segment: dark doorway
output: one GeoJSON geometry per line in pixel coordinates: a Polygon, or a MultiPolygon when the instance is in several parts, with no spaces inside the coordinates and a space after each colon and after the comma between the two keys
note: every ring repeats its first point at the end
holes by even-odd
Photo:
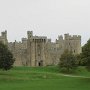
{"type": "Polygon", "coordinates": [[[43,66],[43,61],[41,61],[43,60],[39,61],[38,66],[43,66]]]}

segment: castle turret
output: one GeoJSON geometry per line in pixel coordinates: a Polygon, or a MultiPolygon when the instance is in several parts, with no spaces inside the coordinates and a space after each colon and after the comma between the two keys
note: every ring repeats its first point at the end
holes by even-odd
{"type": "Polygon", "coordinates": [[[82,52],[81,47],[81,36],[79,35],[74,35],[72,36],[68,34],[65,34],[64,47],[65,49],[69,49],[68,50],[73,52],[73,54],[80,54],[82,52]]]}
{"type": "Polygon", "coordinates": [[[63,40],[63,36],[61,35],[59,36],[58,37],[59,40],[63,40]]]}
{"type": "Polygon", "coordinates": [[[0,41],[4,43],[5,44],[9,43],[8,42],[7,37],[7,31],[3,32],[1,32],[0,41]]]}
{"type": "Polygon", "coordinates": [[[1,32],[1,36],[6,39],[7,39],[7,31],[5,29],[5,32],[1,32]]]}
{"type": "Polygon", "coordinates": [[[68,34],[64,34],[64,39],[67,40],[69,39],[69,34],[67,33],[68,34]]]}
{"type": "Polygon", "coordinates": [[[28,39],[32,37],[33,35],[33,31],[27,31],[27,33],[28,39]]]}

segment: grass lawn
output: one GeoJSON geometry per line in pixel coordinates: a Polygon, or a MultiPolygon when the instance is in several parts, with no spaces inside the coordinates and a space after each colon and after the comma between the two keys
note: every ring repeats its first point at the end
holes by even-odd
{"type": "MultiPolygon", "coordinates": [[[[59,71],[57,67],[32,67],[34,68],[28,67],[14,67],[14,68],[8,71],[0,71],[0,90],[90,90],[90,78],[74,77],[69,77],[63,76],[63,75],[59,73],[59,71]]],[[[89,77],[90,75],[90,73],[85,70],[85,68],[81,67],[83,68],[79,68],[75,75],[79,75],[89,77]]]]}

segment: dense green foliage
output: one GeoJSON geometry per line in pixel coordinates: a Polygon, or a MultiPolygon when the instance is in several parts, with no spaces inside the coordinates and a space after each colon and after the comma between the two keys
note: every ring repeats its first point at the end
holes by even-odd
{"type": "Polygon", "coordinates": [[[78,64],[76,56],[71,53],[73,52],[69,52],[67,49],[61,56],[59,65],[62,70],[62,71],[66,72],[70,72],[78,66],[78,64]]]}
{"type": "Polygon", "coordinates": [[[82,53],[78,54],[76,56],[78,64],[78,66],[85,66],[85,64],[86,64],[82,58],[82,53]]]}
{"type": "Polygon", "coordinates": [[[13,62],[14,64],[14,59],[12,53],[8,50],[7,46],[0,42],[0,69],[6,70],[10,70],[8,69],[12,68],[13,62]]]}
{"type": "Polygon", "coordinates": [[[86,65],[88,70],[90,70],[90,38],[84,46],[83,45],[82,52],[82,60],[86,65]]]}
{"type": "MultiPolygon", "coordinates": [[[[90,90],[90,80],[89,78],[77,77],[72,77],[64,76],[58,72],[58,67],[33,67],[35,68],[27,67],[16,67],[6,72],[0,71],[0,90],[90,90]]],[[[80,67],[77,72],[76,74],[78,75],[89,76],[90,76],[90,72],[87,72],[84,67],[80,67]]]]}

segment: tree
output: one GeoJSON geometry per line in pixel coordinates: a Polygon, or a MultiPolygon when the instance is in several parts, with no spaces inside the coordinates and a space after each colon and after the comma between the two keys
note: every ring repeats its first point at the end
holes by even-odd
{"type": "Polygon", "coordinates": [[[9,51],[7,46],[0,42],[0,69],[7,70],[11,69],[15,60],[14,59],[12,53],[9,51]]]}
{"type": "Polygon", "coordinates": [[[67,72],[68,73],[74,69],[78,66],[78,64],[75,54],[74,56],[71,51],[70,53],[67,49],[61,56],[59,65],[61,70],[64,72],[67,72]]]}
{"type": "Polygon", "coordinates": [[[78,54],[76,56],[78,64],[78,66],[85,66],[85,64],[86,64],[82,58],[82,53],[78,54]]]}
{"type": "Polygon", "coordinates": [[[90,39],[89,39],[86,44],[82,47],[82,59],[86,65],[87,69],[90,70],[90,39]]]}

